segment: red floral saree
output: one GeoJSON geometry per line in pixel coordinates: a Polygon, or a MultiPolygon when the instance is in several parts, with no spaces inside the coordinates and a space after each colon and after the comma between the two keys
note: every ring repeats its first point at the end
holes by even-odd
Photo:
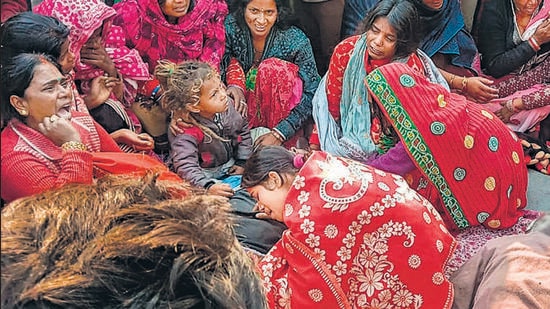
{"type": "Polygon", "coordinates": [[[286,199],[284,219],[288,229],[280,240],[258,265],[260,270],[271,308],[450,308],[453,296],[453,287],[443,275],[444,264],[454,249],[455,241],[447,230],[435,208],[425,199],[410,188],[402,177],[377,170],[352,160],[332,156],[324,152],[316,152],[308,160],[295,179],[286,199]]]}

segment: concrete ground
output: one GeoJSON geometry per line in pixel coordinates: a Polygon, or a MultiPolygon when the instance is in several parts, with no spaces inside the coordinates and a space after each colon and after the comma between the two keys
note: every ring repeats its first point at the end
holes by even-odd
{"type": "Polygon", "coordinates": [[[530,209],[543,211],[550,212],[550,175],[545,175],[539,172],[529,169],[528,178],[529,183],[528,184],[527,197],[528,201],[527,208],[530,209]]]}

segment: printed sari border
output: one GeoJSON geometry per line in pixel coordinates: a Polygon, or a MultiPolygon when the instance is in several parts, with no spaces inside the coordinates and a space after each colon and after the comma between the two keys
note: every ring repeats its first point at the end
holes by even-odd
{"type": "Polygon", "coordinates": [[[410,117],[401,104],[393,90],[389,85],[383,74],[377,69],[370,74],[366,79],[367,85],[376,96],[381,104],[384,108],[386,113],[393,121],[394,127],[401,137],[409,152],[418,165],[426,176],[433,182],[440,192],[444,205],[457,227],[462,228],[470,227],[470,225],[455,196],[450,189],[449,184],[443,176],[440,168],[437,164],[434,157],[421,134],[419,132],[410,117]]]}

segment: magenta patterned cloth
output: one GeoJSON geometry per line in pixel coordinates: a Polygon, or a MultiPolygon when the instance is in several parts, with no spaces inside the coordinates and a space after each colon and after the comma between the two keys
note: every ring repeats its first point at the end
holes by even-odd
{"type": "Polygon", "coordinates": [[[144,60],[152,73],[159,59],[167,59],[177,63],[186,60],[198,60],[208,62],[218,68],[225,49],[225,36],[224,21],[228,12],[226,0],[194,0],[186,15],[179,18],[177,24],[170,24],[166,19],[159,5],[158,0],[123,0],[112,7],[119,13],[113,22],[124,29],[128,46],[137,49],[144,60]]]}
{"type": "Polygon", "coordinates": [[[54,17],[58,19],[70,28],[71,51],[75,53],[76,58],[75,65],[75,79],[83,81],[82,90],[85,94],[89,88],[86,83],[96,77],[103,75],[104,71],[97,67],[82,63],[80,59],[80,51],[97,28],[103,27],[103,38],[105,49],[118,71],[125,81],[125,102],[133,102],[137,91],[136,81],[146,81],[149,77],[148,68],[136,50],[126,47],[124,33],[121,27],[112,25],[112,20],[116,14],[115,10],[99,0],[44,0],[41,4],[34,8],[35,13],[54,17]]]}

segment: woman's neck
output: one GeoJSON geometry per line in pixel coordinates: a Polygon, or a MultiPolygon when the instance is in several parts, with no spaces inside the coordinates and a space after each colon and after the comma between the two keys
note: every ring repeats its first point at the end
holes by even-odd
{"type": "Polygon", "coordinates": [[[178,18],[176,17],[165,15],[164,14],[166,21],[167,19],[168,23],[176,25],[177,23],[178,25],[178,18]]]}
{"type": "Polygon", "coordinates": [[[266,39],[267,38],[264,37],[260,38],[253,38],[253,43],[252,41],[254,51],[257,52],[263,53],[265,47],[266,39]]]}
{"type": "Polygon", "coordinates": [[[521,15],[517,13],[516,14],[516,22],[518,29],[521,35],[524,32],[531,19],[531,15],[521,15]]]}
{"type": "Polygon", "coordinates": [[[262,57],[265,49],[265,38],[261,38],[259,39],[253,39],[253,51],[254,49],[253,58],[254,56],[253,63],[256,65],[258,65],[261,60],[262,57]]]}

